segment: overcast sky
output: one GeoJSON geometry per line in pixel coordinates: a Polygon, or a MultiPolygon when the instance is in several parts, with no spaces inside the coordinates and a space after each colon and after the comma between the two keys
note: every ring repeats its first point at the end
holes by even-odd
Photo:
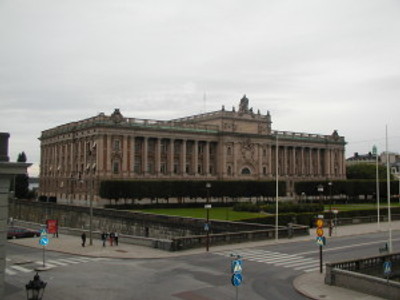
{"type": "Polygon", "coordinates": [[[96,115],[100,112],[111,114],[114,108],[119,108],[124,116],[165,120],[218,110],[224,105],[228,110],[237,105],[244,93],[250,100],[249,105],[264,114],[270,110],[274,130],[329,134],[335,129],[347,139],[346,158],[355,152],[366,153],[376,144],[380,152],[385,150],[385,126],[389,126],[389,151],[400,152],[400,1],[339,0],[325,1],[291,0],[198,1],[180,0],[141,1],[127,0],[63,0],[2,0],[0,4],[0,131],[11,133],[9,151],[10,161],[16,161],[19,152],[25,151],[29,162],[36,164],[29,174],[35,174],[40,160],[40,144],[38,140],[42,131],[62,124],[96,115]]]}

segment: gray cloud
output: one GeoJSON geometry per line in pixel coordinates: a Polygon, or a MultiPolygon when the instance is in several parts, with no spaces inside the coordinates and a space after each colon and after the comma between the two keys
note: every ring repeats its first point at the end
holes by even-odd
{"type": "MultiPolygon", "coordinates": [[[[362,0],[325,2],[316,0],[300,1],[206,1],[197,2],[180,0],[164,1],[124,1],[78,0],[59,2],[49,0],[25,1],[1,1],[0,8],[0,99],[2,107],[0,122],[1,130],[11,132],[10,149],[11,157],[17,158],[18,152],[25,151],[32,162],[38,163],[40,150],[37,139],[41,131],[60,124],[92,116],[102,112],[109,113],[118,106],[125,116],[141,118],[167,119],[220,109],[223,104],[229,110],[246,93],[250,99],[250,105],[264,112],[271,110],[274,129],[330,134],[336,128],[348,140],[347,153],[369,151],[375,142],[382,149],[385,125],[389,124],[389,132],[395,132],[399,126],[398,110],[400,67],[399,49],[400,21],[398,17],[400,5],[397,1],[362,0]]],[[[400,139],[392,134],[390,150],[399,151],[400,139]]]]}

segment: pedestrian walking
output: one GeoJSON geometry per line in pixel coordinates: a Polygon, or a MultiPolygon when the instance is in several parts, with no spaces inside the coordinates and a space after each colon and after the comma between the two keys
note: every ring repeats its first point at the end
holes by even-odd
{"type": "Polygon", "coordinates": [[[115,236],[114,232],[111,232],[110,235],[110,246],[113,246],[113,244],[115,236]]]}
{"type": "Polygon", "coordinates": [[[85,247],[86,239],[86,235],[84,231],[81,236],[82,242],[82,247],[85,247]]]}
{"type": "Polygon", "coordinates": [[[119,237],[118,232],[116,232],[114,233],[115,245],[118,246],[118,239],[119,237]]]}
{"type": "Polygon", "coordinates": [[[101,239],[103,243],[103,247],[107,246],[106,245],[107,233],[105,232],[104,231],[101,235],[101,239]]]}

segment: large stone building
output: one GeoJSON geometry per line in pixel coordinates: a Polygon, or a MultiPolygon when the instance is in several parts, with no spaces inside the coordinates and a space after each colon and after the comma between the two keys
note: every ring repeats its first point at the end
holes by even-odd
{"type": "Polygon", "coordinates": [[[168,121],[125,118],[117,108],[109,117],[103,113],[91,118],[65,124],[42,132],[41,139],[41,154],[39,195],[49,197],[63,203],[88,204],[93,195],[95,205],[103,204],[97,193],[100,181],[107,179],[169,179],[218,180],[274,180],[276,176],[276,155],[278,155],[278,171],[280,180],[286,181],[289,193],[293,192],[293,183],[297,181],[327,179],[332,180],[345,178],[345,140],[335,131],[329,135],[274,131],[271,127],[272,122],[270,113],[262,114],[249,107],[249,100],[244,96],[240,101],[238,109],[226,110],[223,106],[221,110],[168,121]]]}

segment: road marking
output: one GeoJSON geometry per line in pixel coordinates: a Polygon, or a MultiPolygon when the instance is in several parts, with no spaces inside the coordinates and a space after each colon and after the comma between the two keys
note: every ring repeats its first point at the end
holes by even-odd
{"type": "Polygon", "coordinates": [[[70,259],[59,259],[59,261],[66,262],[72,264],[78,264],[79,262],[78,261],[74,261],[70,259]]]}
{"type": "MultiPolygon", "coordinates": [[[[234,252],[242,256],[242,259],[252,261],[269,264],[279,267],[292,268],[299,268],[299,270],[312,268],[318,265],[318,260],[311,258],[307,258],[303,256],[283,253],[266,251],[254,249],[243,250],[234,252]]],[[[230,257],[232,252],[223,251],[221,252],[215,252],[214,254],[230,257]]]]}
{"type": "MultiPolygon", "coordinates": [[[[44,265],[47,267],[53,268],[57,266],[55,265],[50,263],[49,264],[46,260],[44,265]]],[[[40,265],[44,266],[43,265],[43,261],[36,261],[35,264],[40,265]]]]}
{"type": "Polygon", "coordinates": [[[15,275],[18,273],[14,271],[9,269],[10,268],[6,268],[5,271],[6,274],[9,275],[15,275]]]}
{"type": "Polygon", "coordinates": [[[17,266],[13,265],[15,266],[11,266],[9,267],[19,271],[26,273],[32,272],[33,270],[25,268],[20,266],[17,266]]]}
{"type": "Polygon", "coordinates": [[[56,265],[62,266],[66,266],[69,264],[61,262],[60,262],[56,260],[48,260],[48,262],[49,262],[56,265]]]}
{"type": "Polygon", "coordinates": [[[80,263],[85,263],[90,261],[89,259],[85,258],[81,257],[83,258],[73,257],[67,258],[70,260],[76,261],[80,263]]]}
{"type": "MultiPolygon", "coordinates": [[[[332,248],[324,247],[324,252],[329,251],[333,251],[346,249],[350,248],[368,246],[366,245],[380,244],[385,245],[383,244],[387,242],[387,240],[380,240],[382,241],[377,241],[365,243],[354,244],[343,246],[332,248]]],[[[309,251],[297,253],[299,255],[306,255],[316,253],[315,249],[314,251],[309,251]]],[[[391,241],[400,241],[400,239],[394,239],[391,241]]]]}
{"type": "Polygon", "coordinates": [[[313,267],[319,266],[319,263],[317,262],[312,264],[311,264],[307,266],[301,266],[293,268],[296,270],[303,270],[308,268],[313,267]]]}

